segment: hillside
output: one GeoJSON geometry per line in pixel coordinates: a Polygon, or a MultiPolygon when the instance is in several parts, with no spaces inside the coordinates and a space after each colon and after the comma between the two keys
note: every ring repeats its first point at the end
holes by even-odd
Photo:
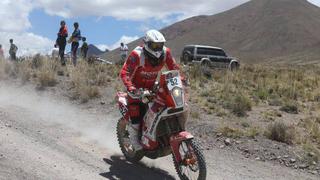
{"type": "MultiPolygon", "coordinates": [[[[88,57],[93,56],[98,56],[108,52],[109,50],[106,49],[105,51],[100,50],[99,48],[92,44],[89,44],[88,46],[88,50],[87,55],[88,57]]],[[[80,55],[81,49],[80,51],[81,47],[79,47],[78,52],[80,55]]]]}
{"type": "MultiPolygon", "coordinates": [[[[310,61],[318,60],[320,56],[317,52],[320,48],[320,8],[312,4],[305,0],[252,0],[228,11],[218,14],[210,16],[199,16],[190,18],[174,24],[161,30],[165,35],[168,41],[167,45],[173,49],[175,57],[179,57],[181,51],[184,45],[189,44],[204,44],[222,47],[231,55],[239,57],[243,61],[264,61],[268,59],[286,61],[288,56],[305,57],[310,61]]],[[[108,54],[108,58],[114,59],[115,52],[108,54]]],[[[129,47],[134,47],[141,39],[130,44],[129,47]]]]}

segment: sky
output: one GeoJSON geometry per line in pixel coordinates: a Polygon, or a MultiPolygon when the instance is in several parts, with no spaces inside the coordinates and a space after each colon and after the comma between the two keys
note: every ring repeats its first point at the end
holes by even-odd
{"type": "MultiPolygon", "coordinates": [[[[59,28],[59,24],[61,20],[65,20],[68,27],[69,35],[73,30],[73,22],[79,22],[82,36],[86,37],[89,44],[94,44],[98,47],[103,50],[107,49],[111,50],[117,48],[121,42],[128,43],[142,36],[148,29],[160,29],[179,21],[193,16],[202,15],[212,15],[232,8],[249,0],[174,0],[110,0],[14,0],[0,0],[0,41],[6,52],[8,51],[10,38],[14,39],[14,43],[19,47],[18,55],[26,55],[38,53],[44,54],[50,52],[53,47],[59,28]]],[[[320,0],[308,0],[316,5],[320,5],[320,0]]],[[[69,51],[69,45],[66,50],[69,51]]]]}

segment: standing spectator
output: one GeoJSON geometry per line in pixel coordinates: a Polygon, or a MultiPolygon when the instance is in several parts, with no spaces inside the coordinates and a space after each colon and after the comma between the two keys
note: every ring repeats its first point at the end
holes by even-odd
{"type": "Polygon", "coordinates": [[[0,43],[0,60],[4,60],[4,50],[2,49],[2,45],[0,43]]]}
{"type": "Polygon", "coordinates": [[[13,39],[10,39],[10,47],[9,52],[10,58],[12,61],[16,61],[17,60],[16,56],[17,50],[18,52],[18,47],[13,43],[13,39]]]}
{"type": "Polygon", "coordinates": [[[87,58],[88,46],[87,41],[86,43],[86,38],[84,37],[82,37],[83,45],[82,43],[81,50],[81,54],[83,59],[86,59],[87,58]]]}
{"type": "Polygon", "coordinates": [[[123,64],[126,60],[128,52],[128,48],[127,45],[125,45],[122,41],[120,44],[120,52],[121,60],[120,64],[123,64]]]}
{"type": "Polygon", "coordinates": [[[78,22],[75,22],[74,25],[74,30],[70,39],[68,42],[72,42],[71,47],[72,57],[73,65],[76,66],[77,62],[77,51],[79,46],[79,42],[81,39],[81,33],[80,31],[78,22]]]}
{"type": "Polygon", "coordinates": [[[56,45],[54,45],[59,47],[59,54],[62,67],[63,66],[67,65],[66,64],[65,58],[64,58],[66,43],[66,39],[68,36],[68,32],[67,27],[65,21],[61,21],[60,24],[60,28],[58,34],[57,32],[57,36],[56,45]]]}
{"type": "Polygon", "coordinates": [[[60,54],[59,53],[59,48],[58,50],[57,45],[55,45],[53,49],[51,51],[51,58],[56,61],[58,60],[60,54]]]}

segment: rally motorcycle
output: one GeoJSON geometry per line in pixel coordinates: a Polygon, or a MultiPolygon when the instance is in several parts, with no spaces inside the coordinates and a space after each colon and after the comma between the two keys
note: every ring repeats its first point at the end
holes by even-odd
{"type": "MultiPolygon", "coordinates": [[[[146,104],[150,109],[152,102],[152,97],[155,97],[160,90],[165,96],[165,106],[156,115],[151,127],[152,134],[157,143],[153,145],[152,149],[148,148],[141,151],[135,151],[131,144],[128,131],[129,121],[129,116],[127,104],[127,93],[119,92],[117,94],[118,105],[122,116],[117,123],[117,136],[120,148],[126,159],[131,162],[138,162],[144,157],[155,159],[172,154],[175,168],[181,180],[189,180],[193,179],[198,180],[206,180],[206,164],[205,159],[200,147],[195,141],[193,136],[189,132],[185,131],[185,126],[187,119],[186,113],[187,109],[184,95],[184,90],[179,71],[174,70],[172,71],[168,71],[161,73],[159,82],[157,82],[153,92],[141,93],[141,101],[146,104]]],[[[140,128],[140,139],[142,135],[142,128],[140,128]]],[[[143,127],[143,122],[142,120],[141,127],[143,127]]]]}

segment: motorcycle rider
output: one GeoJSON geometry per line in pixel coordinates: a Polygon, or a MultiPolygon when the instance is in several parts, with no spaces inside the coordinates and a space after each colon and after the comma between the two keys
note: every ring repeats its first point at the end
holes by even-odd
{"type": "Polygon", "coordinates": [[[135,48],[129,55],[120,72],[120,76],[129,93],[128,100],[128,108],[130,119],[130,124],[128,128],[131,143],[135,151],[138,151],[144,148],[148,149],[150,144],[154,142],[148,135],[148,131],[157,113],[164,104],[164,102],[160,96],[158,96],[154,99],[152,107],[149,110],[147,105],[141,102],[139,95],[139,89],[142,88],[146,90],[152,90],[159,74],[165,67],[169,70],[179,70],[179,67],[172,56],[170,49],[164,46],[166,41],[164,36],[157,30],[150,30],[147,31],[143,40],[144,44],[135,48]],[[143,134],[141,144],[140,143],[139,134],[141,119],[144,119],[143,134]]]}

